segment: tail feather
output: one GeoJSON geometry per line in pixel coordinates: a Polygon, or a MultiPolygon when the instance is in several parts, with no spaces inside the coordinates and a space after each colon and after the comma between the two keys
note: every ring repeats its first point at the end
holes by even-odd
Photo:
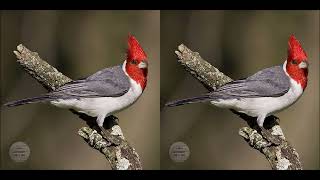
{"type": "Polygon", "coordinates": [[[23,105],[32,103],[43,102],[52,100],[53,98],[47,95],[43,95],[43,96],[34,97],[18,100],[9,102],[4,104],[4,106],[11,107],[23,105]]]}
{"type": "Polygon", "coordinates": [[[199,97],[194,97],[183,99],[172,101],[165,104],[165,106],[171,107],[178,106],[186,104],[197,103],[202,102],[206,102],[211,100],[210,95],[206,94],[207,95],[197,96],[199,97]]]}

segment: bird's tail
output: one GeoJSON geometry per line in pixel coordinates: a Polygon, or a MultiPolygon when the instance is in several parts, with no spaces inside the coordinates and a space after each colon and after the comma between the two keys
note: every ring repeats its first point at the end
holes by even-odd
{"type": "Polygon", "coordinates": [[[205,94],[205,95],[194,97],[183,99],[172,101],[165,104],[165,106],[171,107],[178,106],[186,104],[197,103],[202,102],[206,102],[211,100],[211,96],[209,94],[205,94]]]}
{"type": "Polygon", "coordinates": [[[43,102],[49,101],[54,99],[53,97],[46,94],[45,95],[34,97],[18,100],[9,102],[4,104],[4,106],[11,107],[23,105],[32,103],[43,102]]]}

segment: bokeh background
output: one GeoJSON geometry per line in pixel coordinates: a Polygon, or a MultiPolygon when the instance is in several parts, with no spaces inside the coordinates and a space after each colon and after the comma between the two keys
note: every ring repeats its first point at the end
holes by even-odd
{"type": "MultiPolygon", "coordinates": [[[[281,120],[281,126],[286,137],[298,151],[302,161],[304,169],[319,169],[319,11],[161,11],[161,103],[176,99],[193,96],[206,92],[205,88],[178,64],[174,51],[181,42],[188,46],[191,50],[199,52],[202,57],[218,68],[227,75],[234,79],[244,78],[262,69],[283,63],[287,56],[287,42],[291,33],[299,39],[307,53],[310,64],[308,86],[304,94],[297,103],[288,109],[277,114],[281,120]]],[[[193,104],[171,108],[162,108],[161,113],[161,169],[270,169],[269,163],[261,153],[251,148],[238,134],[239,129],[247,124],[228,110],[215,108],[205,104],[193,104]],[[190,150],[190,157],[186,161],[178,163],[171,160],[168,153],[171,144],[177,141],[182,141],[188,145],[190,150]]]]}
{"type": "MultiPolygon", "coordinates": [[[[1,104],[8,101],[37,95],[45,92],[44,88],[22,70],[16,62],[16,58],[12,51],[21,43],[31,50],[38,52],[40,56],[64,74],[74,79],[86,76],[106,67],[122,64],[125,59],[128,33],[135,35],[147,54],[149,62],[148,84],[144,93],[134,105],[124,111],[117,113],[123,131],[126,137],[140,155],[144,169],[160,169],[160,114],[159,109],[160,83],[160,11],[1,11],[1,104]]],[[[101,153],[89,147],[77,133],[78,129],[85,126],[84,122],[68,111],[42,104],[33,104],[9,109],[1,106],[1,169],[110,169],[109,164],[101,153]],[[20,163],[13,162],[8,155],[9,146],[16,141],[22,141],[27,143],[31,150],[31,155],[27,161],[20,163]]]]}

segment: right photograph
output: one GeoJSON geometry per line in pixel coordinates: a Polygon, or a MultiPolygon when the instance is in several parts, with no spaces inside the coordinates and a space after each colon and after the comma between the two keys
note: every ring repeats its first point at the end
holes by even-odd
{"type": "Polygon", "coordinates": [[[168,170],[187,170],[191,169],[224,170],[282,170],[319,169],[319,37],[319,11],[239,11],[205,10],[185,11],[161,10],[160,30],[161,84],[160,106],[161,124],[161,152],[160,157],[161,169],[168,170]]]}

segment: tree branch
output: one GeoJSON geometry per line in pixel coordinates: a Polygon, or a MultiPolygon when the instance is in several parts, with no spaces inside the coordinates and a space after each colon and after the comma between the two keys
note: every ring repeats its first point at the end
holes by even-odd
{"type": "MultiPolygon", "coordinates": [[[[302,170],[302,165],[300,161],[298,153],[296,151],[285,138],[281,128],[277,120],[280,120],[275,116],[269,116],[265,121],[265,130],[261,131],[256,122],[256,118],[251,117],[244,114],[239,113],[233,110],[230,110],[246,121],[249,127],[242,127],[239,131],[239,135],[243,137],[248,143],[251,147],[255,149],[260,151],[266,158],[269,162],[272,169],[279,170],[302,170]]],[[[221,72],[219,70],[203,59],[201,57],[198,52],[193,52],[184,45],[182,43],[175,52],[177,56],[179,63],[194,77],[199,81],[210,91],[212,91],[221,86],[227,83],[232,81],[232,79],[221,72]]]]}
{"type": "MultiPolygon", "coordinates": [[[[115,170],[134,170],[143,169],[138,155],[135,150],[128,142],[123,135],[122,131],[118,123],[118,119],[114,116],[109,116],[105,121],[104,125],[107,131],[107,134],[103,134],[97,126],[95,122],[96,118],[90,117],[84,114],[78,113],[72,110],[71,110],[74,114],[78,115],[81,119],[85,120],[89,127],[83,127],[79,129],[78,133],[90,146],[104,154],[110,164],[111,168],[115,170]]],[[[73,81],[69,77],[65,76],[56,69],[40,58],[37,53],[31,51],[21,44],[17,46],[17,51],[14,52],[18,59],[17,62],[23,67],[25,71],[38,81],[41,85],[49,91],[54,90],[68,82],[73,81]]]]}

